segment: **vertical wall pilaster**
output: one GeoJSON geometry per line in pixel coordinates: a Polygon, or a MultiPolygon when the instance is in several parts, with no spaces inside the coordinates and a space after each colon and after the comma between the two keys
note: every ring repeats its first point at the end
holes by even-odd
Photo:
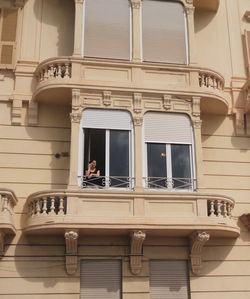
{"type": "Polygon", "coordinates": [[[134,119],[134,125],[135,139],[135,143],[134,147],[135,151],[135,190],[137,191],[141,191],[143,188],[143,181],[142,162],[143,164],[142,155],[142,126],[143,118],[140,116],[135,116],[134,119]]]}
{"type": "Polygon", "coordinates": [[[192,5],[187,7],[186,6],[187,24],[188,37],[189,55],[189,64],[192,65],[197,63],[196,50],[195,30],[194,27],[194,15],[195,7],[192,5]]]}
{"type": "Polygon", "coordinates": [[[140,14],[141,0],[131,0],[132,14],[132,61],[141,61],[141,32],[140,28],[141,24],[140,19],[140,14]]]}
{"type": "Polygon", "coordinates": [[[81,57],[82,55],[82,48],[83,30],[83,0],[75,0],[75,24],[74,29],[75,27],[74,34],[74,51],[73,56],[81,57]]]}

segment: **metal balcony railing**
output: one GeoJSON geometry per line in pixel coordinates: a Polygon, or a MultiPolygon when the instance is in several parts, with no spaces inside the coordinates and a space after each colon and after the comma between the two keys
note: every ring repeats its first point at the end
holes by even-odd
{"type": "Polygon", "coordinates": [[[192,178],[177,178],[159,177],[144,177],[144,184],[145,188],[152,189],[157,189],[169,191],[175,190],[187,190],[191,191],[195,189],[195,186],[196,180],[192,178]]]}
{"type": "Polygon", "coordinates": [[[80,178],[82,188],[97,188],[102,189],[115,188],[119,188],[132,189],[134,186],[134,181],[135,181],[133,177],[121,176],[102,176],[89,178],[86,176],[84,176],[80,178]]]}

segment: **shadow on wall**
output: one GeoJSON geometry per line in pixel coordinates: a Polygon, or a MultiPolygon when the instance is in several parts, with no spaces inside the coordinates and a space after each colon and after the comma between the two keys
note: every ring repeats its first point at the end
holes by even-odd
{"type": "Polygon", "coordinates": [[[61,56],[72,56],[73,52],[74,38],[74,24],[75,14],[74,1],[68,0],[42,0],[42,6],[40,6],[40,0],[35,0],[34,8],[34,12],[37,19],[42,21],[41,45],[40,54],[40,60],[46,59],[50,57],[61,56]]]}
{"type": "Polygon", "coordinates": [[[215,16],[216,14],[212,11],[203,10],[199,9],[196,9],[195,12],[194,17],[195,33],[197,33],[203,30],[212,20],[215,16]]]}

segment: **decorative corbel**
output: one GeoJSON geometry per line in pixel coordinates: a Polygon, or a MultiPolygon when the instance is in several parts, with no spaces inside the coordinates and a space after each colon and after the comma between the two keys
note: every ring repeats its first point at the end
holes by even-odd
{"type": "Polygon", "coordinates": [[[163,98],[163,108],[167,110],[170,110],[171,108],[171,99],[172,99],[171,95],[164,95],[163,98]]]}
{"type": "Polygon", "coordinates": [[[80,104],[80,89],[72,89],[72,111],[78,110],[80,106],[81,102],[80,104]]]}
{"type": "Polygon", "coordinates": [[[70,118],[72,123],[80,123],[81,118],[81,114],[76,112],[72,112],[71,114],[70,112],[70,118]]]}
{"type": "Polygon", "coordinates": [[[103,91],[103,105],[108,106],[112,105],[111,104],[111,92],[109,91],[103,91]]]}
{"type": "Polygon", "coordinates": [[[134,126],[142,126],[143,121],[143,117],[134,117],[134,126]]]}
{"type": "Polygon", "coordinates": [[[198,117],[200,117],[200,97],[193,97],[192,100],[192,115],[198,117]]]}
{"type": "Polygon", "coordinates": [[[66,260],[66,269],[67,273],[71,275],[75,273],[77,269],[78,264],[77,249],[77,244],[78,238],[79,236],[77,231],[71,230],[70,231],[66,231],[64,235],[65,238],[66,250],[65,256],[66,260]]]}
{"type": "Polygon", "coordinates": [[[28,105],[28,121],[29,125],[34,125],[34,126],[38,124],[38,103],[34,101],[30,101],[28,105]]]}
{"type": "Polygon", "coordinates": [[[141,104],[142,106],[142,94],[140,93],[134,93],[133,96],[134,112],[137,113],[141,113],[142,109],[141,104]]]}
{"type": "Polygon", "coordinates": [[[12,124],[15,125],[21,125],[22,108],[22,100],[13,99],[12,104],[12,111],[11,115],[12,119],[12,124]]]}
{"type": "Polygon", "coordinates": [[[210,236],[207,232],[195,232],[191,234],[190,239],[190,253],[191,269],[194,275],[199,275],[201,271],[202,261],[202,251],[203,247],[208,240],[209,240],[210,236]]]}
{"type": "Polygon", "coordinates": [[[130,0],[132,8],[139,9],[141,5],[141,0],[130,0]]]}
{"type": "Polygon", "coordinates": [[[131,232],[130,237],[130,269],[132,273],[132,274],[137,275],[141,272],[142,266],[142,246],[146,236],[145,232],[138,230],[139,231],[135,231],[131,232]]]}
{"type": "Polygon", "coordinates": [[[194,119],[193,124],[194,129],[201,129],[202,121],[203,120],[195,120],[194,119]]]}
{"type": "Polygon", "coordinates": [[[3,231],[2,233],[0,230],[0,257],[4,255],[4,239],[5,235],[3,231]]]}

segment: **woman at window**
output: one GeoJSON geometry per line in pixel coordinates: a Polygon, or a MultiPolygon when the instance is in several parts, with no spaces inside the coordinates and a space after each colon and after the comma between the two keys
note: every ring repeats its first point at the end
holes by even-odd
{"type": "Polygon", "coordinates": [[[88,170],[85,173],[85,174],[87,177],[87,179],[91,179],[95,177],[99,177],[100,175],[100,170],[97,170],[96,167],[96,160],[92,160],[89,164],[88,170]]]}

